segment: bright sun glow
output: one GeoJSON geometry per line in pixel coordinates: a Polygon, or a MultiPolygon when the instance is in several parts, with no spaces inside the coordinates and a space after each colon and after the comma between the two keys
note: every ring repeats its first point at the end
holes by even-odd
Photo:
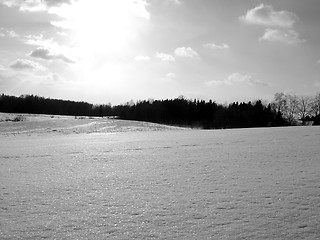
{"type": "Polygon", "coordinates": [[[146,2],[142,0],[82,0],[73,3],[71,6],[66,5],[62,8],[51,10],[66,19],[65,20],[52,23],[58,26],[68,28],[72,30],[74,37],[74,44],[80,53],[103,54],[114,54],[120,51],[124,51],[126,44],[135,37],[135,31],[137,27],[137,18],[149,18],[149,13],[145,10],[146,2]]]}
{"type": "Polygon", "coordinates": [[[102,1],[98,4],[95,4],[91,1],[83,1],[75,7],[74,16],[74,26],[76,34],[76,44],[83,50],[97,52],[107,52],[111,50],[118,50],[129,37],[128,26],[130,22],[130,17],[126,5],[121,1],[102,1]]]}
{"type": "MultiPolygon", "coordinates": [[[[76,64],[70,67],[75,71],[75,77],[83,90],[84,95],[88,93],[98,95],[103,91],[105,95],[106,85],[110,91],[119,91],[119,88],[123,90],[131,78],[124,74],[128,72],[126,64],[122,62],[122,59],[131,58],[130,53],[135,50],[132,47],[132,42],[139,38],[139,32],[145,21],[149,19],[149,14],[146,8],[147,5],[145,0],[73,0],[72,4],[68,4],[55,8],[50,9],[51,13],[61,17],[61,21],[52,22],[52,24],[67,30],[71,49],[76,59],[76,64]]],[[[70,88],[74,89],[74,82],[70,88]]]]}

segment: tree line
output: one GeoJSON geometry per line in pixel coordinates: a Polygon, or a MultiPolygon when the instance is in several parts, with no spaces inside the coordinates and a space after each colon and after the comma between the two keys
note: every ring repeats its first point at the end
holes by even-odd
{"type": "Polygon", "coordinates": [[[33,95],[22,95],[19,97],[4,95],[0,95],[0,112],[43,114],[85,116],[116,116],[121,119],[130,120],[146,121],[171,125],[191,127],[208,129],[229,128],[240,128],[259,127],[282,126],[296,125],[300,122],[305,125],[309,120],[319,125],[320,111],[320,93],[313,97],[308,97],[292,95],[287,95],[283,93],[276,93],[274,97],[274,101],[268,104],[264,103],[260,100],[252,102],[236,102],[226,105],[218,104],[214,101],[194,100],[187,99],[182,96],[174,99],[158,100],[149,99],[135,102],[131,101],[124,104],[113,106],[109,104],[101,105],[96,105],[85,102],[79,102],[64,100],[46,98],[33,95]]]}
{"type": "Polygon", "coordinates": [[[318,93],[314,96],[310,96],[302,95],[301,96],[294,94],[285,94],[282,92],[274,94],[274,100],[272,104],[273,109],[277,112],[287,121],[288,125],[297,125],[300,121],[303,126],[308,122],[312,121],[316,125],[320,125],[320,93],[318,93]]]}
{"type": "Polygon", "coordinates": [[[201,100],[189,100],[181,97],[170,100],[156,100],[140,101],[134,104],[130,103],[114,107],[114,111],[119,117],[123,119],[145,121],[172,125],[198,127],[207,129],[220,128],[231,128],[254,127],[279,126],[284,124],[284,119],[278,119],[276,112],[272,110],[271,105],[264,106],[260,100],[259,100],[254,103],[249,102],[247,103],[242,102],[242,103],[235,102],[227,106],[218,104],[211,100],[207,101],[201,100]]]}
{"type": "Polygon", "coordinates": [[[10,96],[2,94],[0,97],[0,112],[15,113],[20,113],[43,114],[62,115],[85,116],[103,116],[112,115],[112,109],[110,105],[95,105],[85,102],[78,102],[67,100],[53,99],[41,97],[34,95],[21,95],[20,97],[10,96]]]}

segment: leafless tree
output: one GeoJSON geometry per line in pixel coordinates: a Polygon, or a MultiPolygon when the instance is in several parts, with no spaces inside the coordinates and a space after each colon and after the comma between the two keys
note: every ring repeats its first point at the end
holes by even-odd
{"type": "Polygon", "coordinates": [[[312,98],[311,107],[311,111],[314,116],[316,116],[320,114],[320,92],[318,93],[317,93],[315,97],[312,98]]]}
{"type": "Polygon", "coordinates": [[[312,99],[310,96],[300,96],[298,97],[297,114],[302,121],[302,124],[305,125],[305,120],[307,116],[311,113],[311,109],[312,99]]]}
{"type": "Polygon", "coordinates": [[[285,113],[284,115],[287,119],[291,125],[294,125],[296,121],[296,118],[298,110],[299,101],[298,96],[294,94],[295,95],[286,94],[288,95],[285,95],[286,100],[286,104],[285,113]]]}
{"type": "Polygon", "coordinates": [[[285,113],[287,105],[287,100],[286,95],[282,92],[278,93],[277,92],[274,96],[274,100],[272,104],[274,110],[283,114],[285,113]]]}

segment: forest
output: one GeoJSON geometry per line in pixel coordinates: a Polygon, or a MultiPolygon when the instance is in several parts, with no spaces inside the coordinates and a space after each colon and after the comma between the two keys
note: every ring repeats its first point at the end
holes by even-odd
{"type": "Polygon", "coordinates": [[[0,95],[0,112],[15,113],[47,114],[56,115],[89,116],[99,116],[97,117],[111,116],[127,120],[145,121],[171,125],[207,129],[236,128],[263,127],[288,126],[299,125],[320,125],[320,93],[313,97],[292,95],[281,93],[276,93],[272,102],[267,104],[259,100],[252,102],[234,102],[230,104],[219,104],[211,100],[207,101],[195,99],[191,100],[181,96],[175,99],[157,100],[150,99],[136,102],[132,101],[120,105],[112,106],[110,104],[100,105],[96,105],[85,102],[78,102],[66,100],[54,99],[46,98],[33,95],[22,95],[18,97],[6,95],[4,94],[0,95]]]}
{"type": "Polygon", "coordinates": [[[0,97],[0,112],[15,113],[45,114],[58,115],[86,116],[112,116],[112,110],[110,105],[95,105],[85,102],[78,102],[66,100],[54,99],[47,98],[41,97],[34,95],[21,95],[20,97],[10,96],[2,94],[0,97]]]}

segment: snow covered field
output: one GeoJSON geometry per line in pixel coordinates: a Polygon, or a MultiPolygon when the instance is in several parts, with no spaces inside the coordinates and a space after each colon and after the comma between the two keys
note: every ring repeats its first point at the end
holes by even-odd
{"type": "Polygon", "coordinates": [[[21,122],[5,121],[16,116],[0,113],[0,239],[320,239],[320,127],[299,127],[221,130],[194,130],[182,129],[155,124],[104,118],[78,118],[61,116],[25,115],[21,122]]]}

